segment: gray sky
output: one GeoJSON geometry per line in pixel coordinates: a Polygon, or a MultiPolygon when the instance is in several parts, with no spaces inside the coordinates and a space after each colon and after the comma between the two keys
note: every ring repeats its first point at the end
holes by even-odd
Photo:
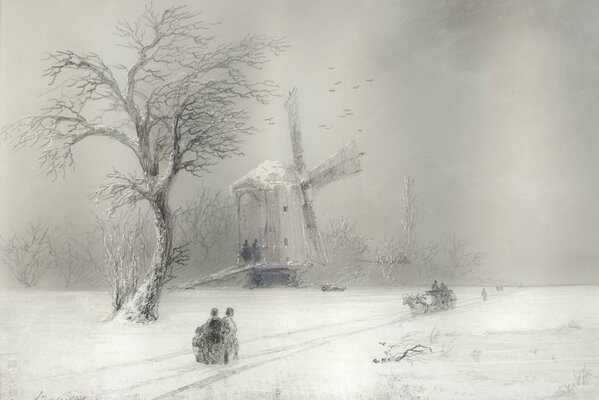
{"type": "MultiPolygon", "coordinates": [[[[357,221],[359,229],[375,240],[401,234],[401,184],[405,174],[414,177],[420,210],[418,233],[419,241],[439,240],[447,233],[471,239],[478,248],[488,251],[487,265],[526,282],[599,282],[599,214],[595,202],[599,193],[599,137],[596,131],[599,121],[599,3],[592,1],[310,1],[188,1],[190,9],[202,11],[206,20],[223,22],[214,31],[226,42],[250,33],[285,36],[293,47],[261,71],[261,76],[277,81],[283,94],[297,85],[307,165],[313,166],[353,139],[365,154],[362,174],[331,185],[316,194],[315,207],[322,226],[331,218],[346,216],[357,221]],[[338,118],[347,107],[356,114],[351,118],[338,118]],[[343,82],[334,94],[327,92],[337,80],[343,82]],[[335,127],[327,131],[318,128],[322,123],[335,127]]],[[[41,77],[45,52],[61,49],[97,52],[109,64],[128,62],[132,54],[117,45],[113,27],[118,18],[135,18],[143,12],[144,1],[1,0],[0,5],[0,122],[1,126],[42,107],[47,82],[41,77]]],[[[133,162],[128,153],[112,143],[97,139],[80,144],[75,154],[77,169],[54,183],[42,177],[35,165],[36,151],[11,152],[4,143],[0,150],[0,234],[19,230],[26,222],[49,218],[75,230],[86,228],[93,205],[88,196],[112,168],[129,169],[133,162]]],[[[292,162],[283,98],[252,110],[252,119],[263,132],[247,139],[244,148],[247,156],[223,162],[204,181],[221,190],[265,159],[292,162]],[[277,123],[270,127],[262,119],[273,116],[277,123]]],[[[202,180],[182,176],[174,190],[174,205],[191,199],[202,180]]],[[[154,1],[158,8],[171,2],[154,1]]]]}

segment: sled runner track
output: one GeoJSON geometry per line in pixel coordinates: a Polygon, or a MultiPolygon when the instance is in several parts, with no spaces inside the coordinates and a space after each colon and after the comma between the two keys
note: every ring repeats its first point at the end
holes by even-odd
{"type": "MultiPolygon", "coordinates": [[[[165,399],[188,390],[201,388],[218,381],[251,369],[309,350],[331,343],[334,340],[351,336],[368,331],[377,329],[395,324],[401,322],[407,321],[414,318],[410,315],[382,324],[358,329],[348,332],[340,333],[314,339],[295,345],[289,345],[278,348],[265,351],[254,356],[278,353],[294,349],[293,351],[265,360],[255,362],[230,369],[173,390],[153,398],[151,400],[158,400],[165,399]]],[[[479,299],[473,299],[465,305],[456,307],[456,309],[472,308],[474,306],[480,306],[484,303],[479,299]]],[[[140,384],[134,386],[137,387],[145,386],[140,384]]],[[[131,388],[118,391],[121,392],[131,389],[131,388]]],[[[153,380],[147,384],[157,381],[153,380]]],[[[508,292],[513,293],[518,290],[508,292]]],[[[188,372],[189,370],[178,372],[188,372]]],[[[486,304],[491,303],[488,300],[486,304]]]]}
{"type": "Polygon", "coordinates": [[[156,400],[165,399],[188,390],[200,388],[215,382],[240,373],[250,369],[258,367],[268,363],[272,362],[309,350],[331,343],[333,340],[340,339],[358,334],[388,326],[405,321],[410,317],[406,317],[398,318],[391,321],[373,326],[358,329],[348,332],[339,333],[319,338],[314,339],[295,345],[287,345],[277,349],[273,349],[270,353],[278,353],[293,349],[293,351],[265,360],[259,361],[233,368],[227,370],[168,392],[151,399],[156,400]]]}
{"type": "MultiPolygon", "coordinates": [[[[304,346],[315,341],[319,341],[330,338],[336,338],[339,336],[349,336],[366,330],[375,329],[379,327],[386,326],[411,318],[407,315],[403,317],[383,324],[379,324],[373,327],[369,326],[353,331],[341,333],[315,338],[305,342],[285,345],[252,353],[243,357],[243,361],[258,358],[291,350],[304,346]]],[[[162,381],[178,377],[182,374],[194,371],[214,371],[214,365],[199,364],[195,362],[186,364],[186,368],[177,368],[175,373],[169,375],[165,375],[155,378],[142,381],[122,389],[116,389],[101,393],[103,394],[110,394],[126,392],[138,388],[140,388],[158,381],[162,381]]],[[[373,322],[383,317],[358,320],[364,322],[373,322]]],[[[344,324],[338,324],[336,325],[328,325],[328,327],[337,327],[344,324]]],[[[191,354],[187,350],[186,355],[191,354]]],[[[350,322],[355,323],[358,321],[351,321],[350,322]]],[[[271,361],[267,359],[265,362],[271,361]]]]}
{"type": "MultiPolygon", "coordinates": [[[[172,358],[191,354],[191,349],[186,349],[175,352],[150,357],[133,361],[128,361],[109,365],[76,373],[67,373],[59,374],[32,379],[31,381],[41,381],[51,379],[64,378],[74,376],[79,376],[93,374],[116,368],[139,365],[147,363],[158,362],[172,358]]],[[[389,316],[386,314],[379,314],[373,318],[366,318],[355,320],[344,321],[333,324],[324,324],[275,334],[259,336],[245,340],[242,344],[268,339],[273,339],[323,329],[329,327],[340,326],[364,322],[370,321],[389,316]]]]}

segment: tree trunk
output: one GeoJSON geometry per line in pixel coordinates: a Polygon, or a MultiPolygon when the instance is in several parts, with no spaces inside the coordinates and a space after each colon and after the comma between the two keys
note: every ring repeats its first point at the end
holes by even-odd
{"type": "Polygon", "coordinates": [[[154,220],[156,236],[156,246],[154,251],[151,265],[147,272],[145,279],[135,292],[122,307],[118,314],[119,317],[132,322],[144,323],[154,321],[158,318],[158,307],[163,286],[170,278],[170,268],[172,252],[172,237],[173,231],[172,218],[168,203],[168,188],[156,194],[150,202],[154,215],[154,220]]]}

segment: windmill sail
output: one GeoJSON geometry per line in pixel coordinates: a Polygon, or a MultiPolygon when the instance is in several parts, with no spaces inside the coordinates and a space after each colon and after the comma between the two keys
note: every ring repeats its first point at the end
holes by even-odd
{"type": "Polygon", "coordinates": [[[305,239],[308,259],[315,263],[326,265],[328,262],[325,245],[317,225],[316,217],[311,202],[307,201],[306,192],[306,188],[302,189],[306,201],[305,202],[302,207],[305,224],[304,226],[305,230],[305,239]]]}
{"type": "Polygon", "coordinates": [[[330,183],[344,178],[357,173],[361,171],[360,159],[363,154],[357,151],[357,147],[355,142],[351,141],[340,150],[323,162],[308,172],[308,178],[304,184],[314,189],[322,188],[330,183]]]}
{"type": "MultiPolygon", "coordinates": [[[[313,208],[307,192],[308,186],[302,183],[301,190],[304,202],[302,208],[304,220],[305,246],[308,259],[313,262],[321,264],[328,264],[324,242],[320,233],[313,208]]],[[[306,168],[303,156],[303,149],[297,97],[297,87],[290,92],[289,98],[286,103],[288,110],[288,117],[290,130],[292,149],[296,171],[301,178],[306,168]]]]}
{"type": "Polygon", "coordinates": [[[303,150],[301,132],[301,128],[299,120],[298,104],[297,99],[297,88],[294,88],[290,93],[289,99],[287,100],[286,105],[288,109],[288,116],[291,138],[292,150],[296,169],[299,174],[303,173],[305,169],[305,164],[303,156],[303,150]]]}

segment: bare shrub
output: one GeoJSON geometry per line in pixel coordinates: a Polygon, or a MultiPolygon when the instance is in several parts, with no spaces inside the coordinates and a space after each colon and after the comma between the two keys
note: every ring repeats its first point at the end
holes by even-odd
{"type": "Polygon", "coordinates": [[[197,265],[204,272],[211,267],[222,268],[233,264],[237,253],[236,222],[234,205],[231,199],[218,192],[214,192],[206,187],[202,187],[198,192],[194,201],[187,204],[176,211],[174,219],[175,231],[175,241],[182,246],[194,243],[189,249],[189,256],[192,261],[190,265],[197,265]]]}
{"type": "Polygon", "coordinates": [[[362,279],[365,273],[362,267],[369,249],[368,243],[369,239],[364,235],[358,233],[355,223],[346,218],[340,218],[338,219],[331,219],[325,236],[328,252],[329,264],[334,267],[335,276],[342,281],[349,281],[362,279]]]}
{"type": "Polygon", "coordinates": [[[59,244],[52,249],[54,253],[56,269],[63,281],[66,288],[68,288],[75,284],[83,281],[87,279],[89,275],[89,270],[84,253],[79,251],[77,243],[73,244],[67,242],[59,244]]]}
{"type": "Polygon", "coordinates": [[[26,229],[24,234],[20,235],[15,235],[10,238],[5,238],[0,235],[0,263],[4,264],[11,272],[14,277],[24,286],[29,288],[36,286],[50,268],[55,266],[56,259],[54,256],[51,239],[51,230],[47,224],[29,224],[26,229]]]}
{"type": "Polygon", "coordinates": [[[587,366],[585,364],[582,369],[574,370],[573,373],[573,385],[584,385],[588,384],[588,379],[591,374],[589,370],[585,367],[587,366]]]}
{"type": "Polygon", "coordinates": [[[138,287],[140,277],[144,275],[150,264],[153,249],[151,243],[150,224],[146,214],[139,213],[128,213],[122,212],[116,217],[110,217],[106,219],[97,218],[96,229],[89,237],[92,241],[94,237],[102,241],[104,262],[96,262],[94,254],[88,253],[88,260],[96,266],[103,277],[112,298],[112,304],[114,311],[118,311],[129,298],[134,294],[138,287]]]}
{"type": "Polygon", "coordinates": [[[401,277],[401,266],[408,263],[408,261],[401,243],[393,238],[385,238],[374,250],[374,254],[371,271],[380,277],[384,282],[391,283],[397,282],[401,277]]]}

